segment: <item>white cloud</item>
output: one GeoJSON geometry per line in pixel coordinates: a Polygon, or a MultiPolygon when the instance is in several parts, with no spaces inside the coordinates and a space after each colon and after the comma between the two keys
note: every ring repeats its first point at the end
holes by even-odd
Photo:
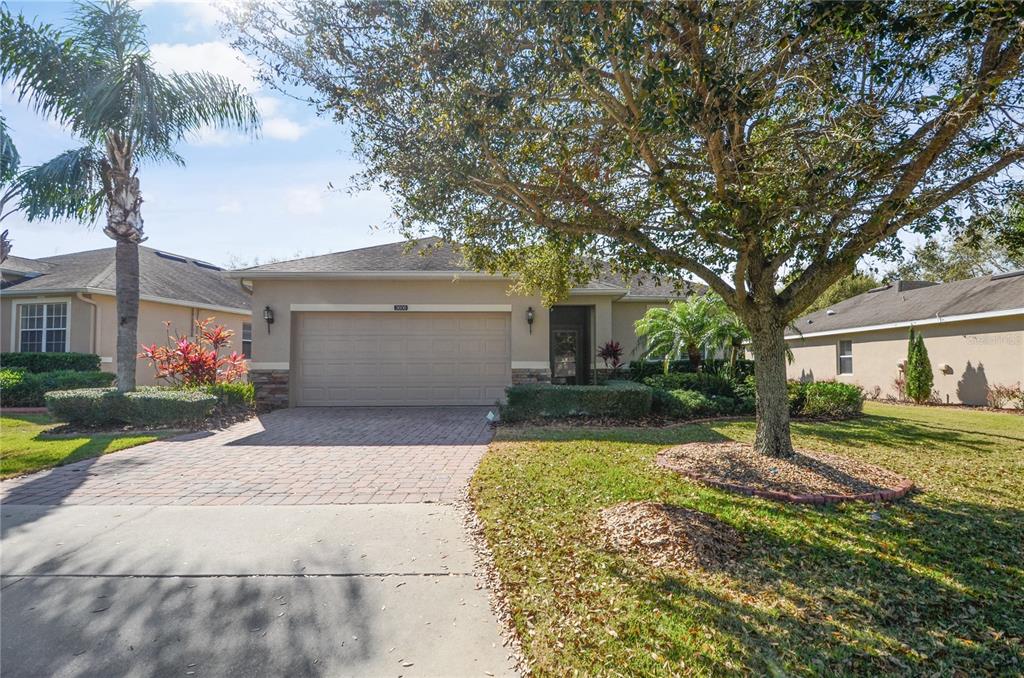
{"type": "Polygon", "coordinates": [[[231,199],[222,203],[215,208],[215,212],[223,214],[238,214],[242,212],[242,205],[240,200],[235,199],[231,199]]]}
{"type": "Polygon", "coordinates": [[[325,202],[328,194],[326,189],[312,186],[296,187],[285,190],[285,207],[289,213],[297,215],[314,215],[323,213],[325,209],[325,202]]]}
{"type": "Polygon", "coordinates": [[[295,141],[301,138],[308,130],[308,128],[295,122],[283,117],[264,118],[261,131],[265,137],[273,139],[288,141],[295,141]]]}
{"type": "MultiPolygon", "coordinates": [[[[225,42],[211,41],[195,44],[173,43],[159,43],[152,46],[151,51],[157,70],[164,73],[204,70],[224,76],[241,85],[252,94],[263,119],[262,133],[265,138],[286,141],[297,141],[310,129],[280,113],[281,101],[275,97],[259,93],[260,87],[253,64],[225,42]]],[[[192,144],[208,146],[220,146],[243,143],[249,139],[245,135],[223,130],[203,129],[193,137],[192,144]]]]}
{"type": "Polygon", "coordinates": [[[195,44],[174,43],[159,43],[152,45],[150,50],[156,69],[163,73],[191,71],[207,71],[224,76],[241,85],[252,94],[260,88],[256,76],[256,68],[242,55],[225,42],[212,41],[195,44]]]}

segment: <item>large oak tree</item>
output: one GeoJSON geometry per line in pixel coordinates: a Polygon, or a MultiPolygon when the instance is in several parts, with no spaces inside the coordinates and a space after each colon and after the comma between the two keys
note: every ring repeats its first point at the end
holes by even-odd
{"type": "Polygon", "coordinates": [[[1023,159],[1022,4],[1011,2],[800,2],[748,0],[725,2],[416,2],[276,0],[252,4],[234,16],[239,45],[264,62],[271,81],[313,92],[310,102],[351,127],[355,146],[368,167],[362,179],[392,192],[404,226],[428,225],[463,245],[471,264],[485,270],[517,274],[523,286],[538,286],[550,301],[590,273],[588,261],[607,259],[623,270],[696,275],[720,295],[750,330],[756,363],[758,421],[755,445],[767,455],[792,453],[785,393],[785,327],[831,285],[851,272],[865,255],[893,256],[903,227],[928,233],[996,200],[1013,182],[1011,167],[1023,159]]]}

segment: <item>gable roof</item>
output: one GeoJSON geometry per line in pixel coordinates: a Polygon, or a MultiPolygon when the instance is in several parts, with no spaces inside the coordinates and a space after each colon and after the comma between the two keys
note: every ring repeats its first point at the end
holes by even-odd
{"type": "MultiPolygon", "coordinates": [[[[145,300],[205,307],[229,309],[243,313],[250,310],[250,297],[241,287],[238,281],[228,278],[220,267],[187,257],[139,246],[140,284],[140,296],[145,300]]],[[[40,275],[10,283],[3,291],[5,296],[22,296],[32,294],[70,293],[77,292],[115,294],[115,247],[27,260],[46,267],[40,275]]]]}
{"type": "Polygon", "coordinates": [[[828,334],[922,324],[933,324],[977,317],[993,317],[1024,314],[1024,270],[1000,275],[992,275],[941,284],[936,284],[919,281],[898,281],[861,294],[800,318],[791,325],[798,331],[786,338],[794,338],[828,334]]]}
{"type": "Polygon", "coordinates": [[[7,273],[24,276],[42,273],[48,271],[52,266],[40,260],[9,255],[0,265],[0,273],[7,273]]]}
{"type": "MultiPolygon", "coordinates": [[[[501,278],[491,274],[478,272],[468,267],[456,247],[436,237],[426,237],[410,241],[404,241],[267,264],[232,271],[227,274],[237,278],[290,278],[313,277],[327,278],[368,276],[385,278],[394,277],[432,277],[501,278]]],[[[704,286],[684,281],[677,287],[671,280],[659,281],[649,276],[639,276],[627,284],[622,278],[606,269],[593,280],[575,290],[624,294],[624,298],[648,299],[681,298],[694,291],[704,290],[704,286]]]]}

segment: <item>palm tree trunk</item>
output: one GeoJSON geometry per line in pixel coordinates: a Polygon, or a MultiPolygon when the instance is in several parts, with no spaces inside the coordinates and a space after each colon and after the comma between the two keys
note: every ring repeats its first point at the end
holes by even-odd
{"type": "Polygon", "coordinates": [[[104,183],[107,200],[107,225],[103,231],[116,242],[115,273],[118,324],[116,349],[117,371],[117,389],[122,392],[133,391],[136,386],[136,365],[138,350],[137,332],[138,326],[140,276],[138,245],[145,240],[141,210],[142,200],[139,181],[133,169],[130,152],[119,138],[113,135],[107,139],[107,165],[104,183]]]}
{"type": "Polygon", "coordinates": [[[775,457],[785,457],[793,455],[788,407],[786,363],[786,348],[784,338],[784,323],[777,319],[760,326],[751,328],[751,343],[754,355],[754,364],[756,391],[756,409],[757,421],[754,447],[760,453],[775,457]]]}
{"type": "Polygon", "coordinates": [[[116,353],[117,363],[117,389],[122,392],[133,391],[136,386],[136,371],[138,348],[137,336],[139,305],[139,289],[140,283],[138,243],[118,239],[116,243],[115,270],[117,313],[118,320],[116,353]]]}
{"type": "Polygon", "coordinates": [[[699,347],[695,347],[691,345],[687,347],[688,358],[692,367],[694,372],[699,370],[701,363],[701,353],[699,347]]]}

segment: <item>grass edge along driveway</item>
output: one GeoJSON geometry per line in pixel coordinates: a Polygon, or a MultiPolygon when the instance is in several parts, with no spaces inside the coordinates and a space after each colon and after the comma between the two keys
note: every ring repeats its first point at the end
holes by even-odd
{"type": "Polygon", "coordinates": [[[881,464],[912,478],[926,491],[894,505],[846,504],[830,507],[787,505],[706,488],[653,467],[656,451],[685,440],[753,439],[753,421],[662,429],[501,429],[471,483],[471,494],[502,577],[524,649],[537,675],[1020,675],[1024,666],[1024,418],[1009,414],[867,403],[865,417],[841,422],[793,424],[797,447],[835,452],[881,464]],[[605,548],[594,526],[598,509],[626,500],[663,501],[711,513],[742,532],[744,548],[735,566],[719,571],[651,568],[605,548]]]}
{"type": "Polygon", "coordinates": [[[4,414],[0,419],[0,479],[9,478],[91,458],[133,447],[175,434],[180,431],[134,432],[115,433],[111,432],[47,436],[48,430],[59,424],[47,414],[4,414]]]}

